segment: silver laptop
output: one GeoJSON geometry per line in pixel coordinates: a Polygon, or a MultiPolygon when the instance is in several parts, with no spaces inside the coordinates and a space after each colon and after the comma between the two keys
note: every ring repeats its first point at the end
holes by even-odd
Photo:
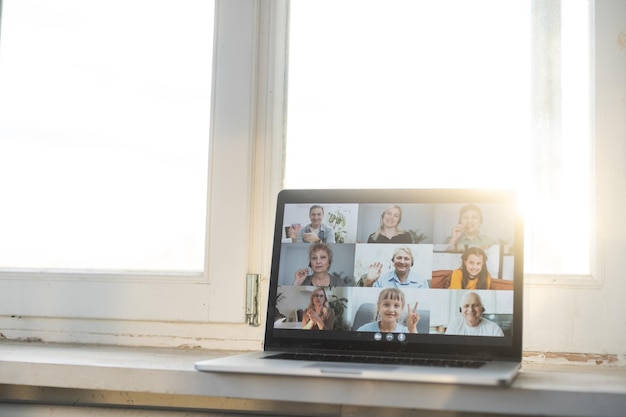
{"type": "Polygon", "coordinates": [[[263,351],[230,356],[196,362],[199,371],[320,377],[491,385],[509,385],[520,369],[522,353],[523,228],[514,192],[498,190],[438,189],[371,190],[283,190],[278,196],[270,282],[263,351]]]}

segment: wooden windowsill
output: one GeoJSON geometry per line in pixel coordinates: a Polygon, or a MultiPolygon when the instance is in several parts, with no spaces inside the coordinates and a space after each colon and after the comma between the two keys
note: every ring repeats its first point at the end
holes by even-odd
{"type": "Polygon", "coordinates": [[[329,416],[362,415],[399,415],[404,410],[429,410],[433,416],[449,413],[541,416],[623,416],[626,409],[626,367],[608,363],[597,365],[579,365],[557,364],[539,360],[533,354],[524,362],[521,372],[511,387],[484,387],[437,384],[403,383],[266,376],[226,375],[199,372],[194,369],[194,363],[199,360],[236,353],[231,352],[184,349],[167,349],[33,343],[2,341],[0,345],[0,401],[27,404],[81,405],[85,406],[151,408],[178,410],[203,410],[224,413],[242,413],[329,416]]]}

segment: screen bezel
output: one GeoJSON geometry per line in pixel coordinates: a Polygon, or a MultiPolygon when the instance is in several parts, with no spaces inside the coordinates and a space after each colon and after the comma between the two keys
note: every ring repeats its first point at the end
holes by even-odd
{"type": "Polygon", "coordinates": [[[277,200],[271,269],[264,348],[271,351],[298,351],[303,350],[325,352],[350,352],[356,355],[372,353],[391,355],[424,356],[517,360],[521,360],[522,352],[523,258],[523,219],[519,211],[516,192],[509,190],[461,189],[354,189],[314,190],[299,189],[301,190],[282,190],[279,194],[277,200]],[[283,222],[286,206],[290,204],[355,204],[508,204],[514,212],[514,236],[513,323],[511,337],[460,336],[429,334],[408,335],[404,342],[381,343],[376,341],[366,332],[340,331],[306,333],[296,330],[277,329],[273,327],[278,289],[278,274],[283,232],[283,222]]]}

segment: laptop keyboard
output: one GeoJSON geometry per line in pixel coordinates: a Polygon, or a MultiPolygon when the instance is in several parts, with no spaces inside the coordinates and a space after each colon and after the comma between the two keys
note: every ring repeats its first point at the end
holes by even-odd
{"type": "Polygon", "coordinates": [[[375,364],[408,365],[419,366],[431,366],[461,368],[479,368],[487,362],[461,360],[443,359],[434,359],[395,357],[361,356],[320,354],[302,353],[279,353],[279,354],[267,356],[266,359],[277,359],[336,362],[375,364]]]}

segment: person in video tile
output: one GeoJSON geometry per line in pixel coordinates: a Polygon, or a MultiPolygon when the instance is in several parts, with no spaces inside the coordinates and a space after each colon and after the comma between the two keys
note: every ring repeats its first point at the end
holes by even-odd
{"type": "Polygon", "coordinates": [[[485,310],[481,298],[477,293],[469,292],[462,297],[460,308],[461,317],[453,319],[447,328],[445,334],[450,335],[492,336],[504,337],[504,334],[501,328],[495,323],[483,317],[485,310]]]}
{"type": "Polygon", "coordinates": [[[460,268],[453,271],[450,281],[449,289],[490,289],[491,283],[491,277],[487,269],[487,258],[486,254],[482,249],[475,247],[470,247],[464,251],[461,257],[462,264],[460,268]]]}
{"type": "Polygon", "coordinates": [[[399,247],[394,252],[392,258],[394,268],[382,273],[383,263],[377,262],[370,265],[365,279],[363,283],[365,287],[386,288],[410,287],[413,288],[429,288],[426,280],[418,278],[411,273],[411,268],[414,264],[414,257],[410,247],[399,247]]]}
{"type": "Polygon", "coordinates": [[[333,328],[335,316],[333,309],[328,307],[328,301],[326,292],[323,287],[318,287],[312,292],[309,304],[305,311],[303,312],[302,323],[302,328],[308,330],[332,330],[333,328]]]}
{"type": "Polygon", "coordinates": [[[479,207],[473,204],[469,204],[462,207],[460,211],[458,224],[453,227],[451,232],[451,236],[447,237],[444,243],[448,244],[449,251],[462,252],[466,247],[474,247],[487,248],[496,243],[498,243],[492,238],[481,234],[480,229],[483,222],[482,212],[479,207]]]}
{"type": "Polygon", "coordinates": [[[368,243],[413,243],[412,240],[411,234],[398,227],[402,219],[402,211],[401,206],[393,205],[386,208],[381,215],[380,226],[377,230],[368,237],[368,243]]]}
{"type": "Polygon", "coordinates": [[[344,286],[346,285],[340,278],[329,273],[329,269],[332,263],[333,253],[330,247],[323,243],[314,243],[309,248],[309,267],[313,272],[310,276],[308,268],[301,268],[296,271],[293,286],[316,286],[320,287],[337,286],[344,286]]]}
{"type": "Polygon", "coordinates": [[[357,331],[391,333],[417,333],[417,325],[420,319],[417,310],[418,303],[416,302],[413,309],[407,304],[407,314],[406,325],[401,324],[400,320],[404,311],[405,301],[405,295],[400,289],[394,288],[386,288],[381,291],[378,298],[377,307],[376,321],[365,324],[358,328],[357,331]]]}
{"type": "Polygon", "coordinates": [[[288,237],[292,240],[293,243],[335,243],[335,237],[334,230],[329,226],[323,223],[322,223],[324,216],[324,208],[320,205],[314,205],[310,207],[309,212],[310,223],[303,227],[302,228],[299,224],[290,226],[287,230],[288,237]]]}

